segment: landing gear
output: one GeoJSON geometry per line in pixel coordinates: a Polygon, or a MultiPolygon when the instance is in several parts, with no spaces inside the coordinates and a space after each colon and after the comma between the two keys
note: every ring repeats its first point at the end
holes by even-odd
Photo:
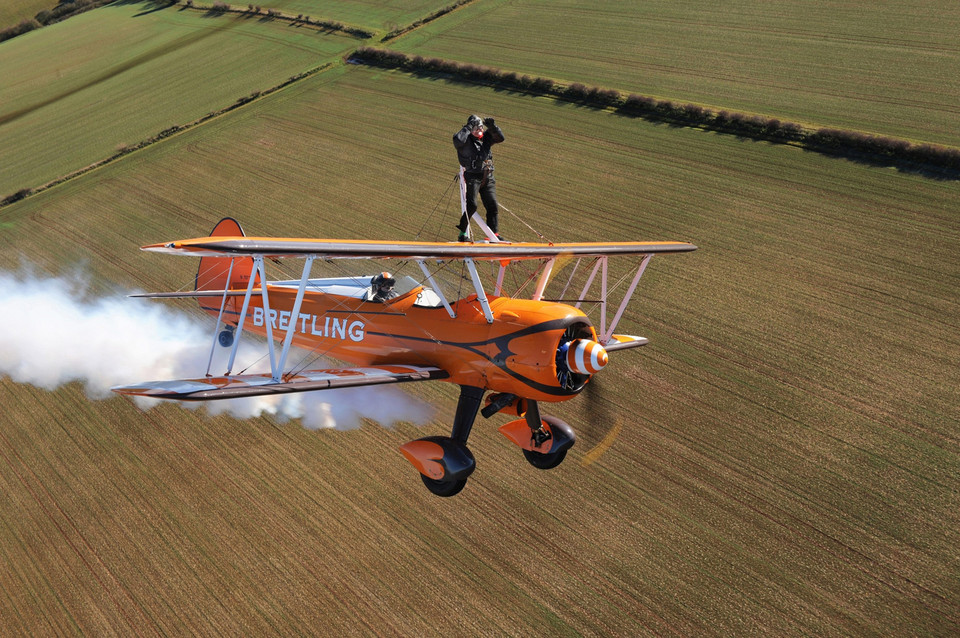
{"type": "Polygon", "coordinates": [[[435,480],[421,474],[422,481],[429,491],[438,496],[445,497],[453,496],[459,493],[466,485],[467,479],[463,479],[458,481],[445,481],[435,480]]]}
{"type": "Polygon", "coordinates": [[[562,420],[549,416],[541,417],[537,403],[529,399],[526,403],[526,411],[523,419],[510,422],[500,428],[501,432],[520,447],[525,457],[530,464],[539,469],[550,469],[556,467],[564,460],[567,450],[574,445],[576,438],[572,428],[562,420]]]}
{"type": "Polygon", "coordinates": [[[221,346],[225,348],[229,348],[233,345],[235,336],[235,327],[231,325],[227,325],[224,330],[219,333],[218,337],[218,341],[221,346]]]}
{"type": "Polygon", "coordinates": [[[557,466],[564,460],[567,450],[575,444],[576,437],[571,427],[565,422],[557,418],[549,416],[540,417],[539,409],[535,401],[529,401],[527,411],[524,416],[531,433],[530,447],[525,446],[521,449],[527,461],[536,468],[546,470],[557,466]]]}
{"type": "Polygon", "coordinates": [[[401,451],[420,473],[423,483],[433,494],[444,497],[456,495],[463,489],[469,476],[475,470],[475,459],[466,444],[481,403],[484,392],[482,388],[462,385],[451,435],[450,437],[428,437],[410,442],[400,447],[401,451]]]}
{"type": "MultiPolygon", "coordinates": [[[[480,387],[462,386],[450,437],[433,436],[411,441],[400,447],[401,451],[420,473],[424,484],[431,493],[443,497],[454,496],[462,490],[475,467],[475,459],[466,444],[485,392],[480,387]]],[[[562,420],[548,416],[541,418],[537,402],[532,400],[519,400],[513,395],[496,396],[483,412],[485,418],[509,407],[524,417],[501,426],[500,431],[521,448],[527,461],[538,469],[552,469],[564,460],[567,451],[575,442],[576,438],[572,429],[562,420]]]]}
{"type": "Polygon", "coordinates": [[[557,467],[564,459],[568,449],[572,446],[574,440],[572,431],[566,423],[559,419],[549,416],[544,416],[543,421],[547,423],[552,436],[557,436],[562,432],[566,437],[570,437],[570,443],[565,446],[557,446],[562,448],[554,452],[543,453],[532,450],[522,449],[524,456],[529,463],[536,468],[545,470],[557,467]]]}

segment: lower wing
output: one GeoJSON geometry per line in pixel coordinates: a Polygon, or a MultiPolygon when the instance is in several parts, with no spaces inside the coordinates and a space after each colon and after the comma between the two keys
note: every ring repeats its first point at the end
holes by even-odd
{"type": "Polygon", "coordinates": [[[640,337],[631,335],[624,335],[614,334],[607,343],[603,344],[604,349],[609,352],[637,347],[648,344],[648,339],[644,337],[640,337]]]}
{"type": "Polygon", "coordinates": [[[278,394],[370,385],[444,379],[450,375],[440,368],[399,365],[387,366],[309,370],[286,376],[276,381],[268,374],[246,374],[188,379],[153,381],[127,386],[119,386],[111,388],[115,393],[163,399],[188,400],[207,400],[278,394]]]}

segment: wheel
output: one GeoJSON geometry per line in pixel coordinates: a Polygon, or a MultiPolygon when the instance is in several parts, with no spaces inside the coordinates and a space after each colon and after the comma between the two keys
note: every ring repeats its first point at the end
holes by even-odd
{"type": "Polygon", "coordinates": [[[551,469],[558,466],[564,460],[567,450],[565,449],[558,452],[547,454],[540,453],[524,449],[522,452],[529,463],[535,467],[542,470],[551,469]]]}
{"type": "Polygon", "coordinates": [[[225,329],[219,333],[218,337],[218,341],[221,346],[226,348],[232,346],[234,341],[234,331],[229,329],[225,329]]]}
{"type": "Polygon", "coordinates": [[[536,468],[545,470],[554,468],[561,464],[565,457],[567,450],[575,444],[576,437],[570,426],[558,418],[550,416],[545,416],[541,419],[549,425],[554,441],[551,452],[545,453],[522,449],[523,454],[528,462],[536,468]]]}
{"type": "Polygon", "coordinates": [[[467,479],[463,479],[458,481],[443,481],[432,479],[422,474],[421,478],[425,486],[435,495],[443,497],[450,497],[460,493],[466,484],[467,479]]]}

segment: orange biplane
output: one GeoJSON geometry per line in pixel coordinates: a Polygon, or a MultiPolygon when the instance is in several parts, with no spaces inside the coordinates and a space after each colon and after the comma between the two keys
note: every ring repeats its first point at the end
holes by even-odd
{"type": "Polygon", "coordinates": [[[181,400],[205,400],[439,379],[461,386],[451,437],[431,436],[407,443],[400,448],[431,492],[444,497],[459,493],[476,466],[466,443],[478,411],[488,418],[499,411],[520,417],[499,428],[536,468],[547,469],[559,465],[576,439],[573,431],[564,421],[540,414],[539,402],[560,402],[576,396],[606,363],[610,353],[646,344],[646,338],[613,333],[652,255],[696,250],[695,245],[681,242],[542,243],[462,243],[366,241],[246,237],[237,221],[225,217],[208,237],[143,246],[142,250],[201,257],[194,291],[141,295],[160,298],[197,297],[202,309],[217,318],[217,342],[231,350],[226,373],[193,379],[154,381],[112,389],[122,394],[181,400]],[[392,299],[376,300],[371,276],[311,278],[313,263],[392,258],[419,267],[418,277],[398,277],[392,299]],[[542,298],[558,259],[581,259],[593,265],[574,306],[542,298]],[[266,336],[271,374],[231,374],[243,330],[266,336]],[[638,266],[612,320],[607,323],[608,257],[618,255],[639,256],[638,266]],[[528,281],[537,281],[530,299],[503,295],[504,275],[509,265],[521,262],[537,266],[528,281]],[[332,369],[286,369],[290,349],[293,345],[358,366],[332,369]],[[452,264],[458,265],[471,294],[451,301],[434,276],[452,264]],[[303,258],[300,279],[268,281],[265,259],[303,258]],[[599,326],[595,326],[579,307],[600,274],[599,326]],[[492,295],[485,291],[478,263],[489,262],[497,273],[492,295]]]}

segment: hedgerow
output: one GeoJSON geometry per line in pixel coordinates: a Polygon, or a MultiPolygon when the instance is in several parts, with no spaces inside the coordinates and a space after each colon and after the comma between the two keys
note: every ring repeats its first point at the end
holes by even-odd
{"type": "Polygon", "coordinates": [[[421,19],[417,20],[411,24],[400,28],[395,29],[389,32],[381,38],[382,42],[388,41],[434,20],[452,11],[461,6],[468,4],[474,0],[458,0],[457,2],[442,8],[427,16],[421,19]]]}
{"type": "Polygon", "coordinates": [[[62,0],[54,8],[47,10],[42,10],[36,14],[34,18],[25,19],[16,25],[0,30],[0,42],[4,41],[42,27],[55,23],[72,16],[105,5],[115,0],[62,0]]]}
{"type": "Polygon", "coordinates": [[[622,115],[691,126],[754,139],[793,144],[825,153],[853,156],[863,156],[915,163],[954,170],[960,169],[960,149],[930,144],[914,144],[901,139],[833,129],[806,129],[798,124],[760,115],[714,110],[695,104],[677,104],[671,101],[633,94],[625,96],[613,89],[587,86],[581,83],[559,84],[548,78],[532,77],[494,68],[434,58],[426,58],[375,47],[362,47],[350,55],[350,60],[384,68],[394,68],[416,73],[442,74],[465,81],[542,95],[595,108],[612,108],[622,115]]]}
{"type": "Polygon", "coordinates": [[[317,74],[330,67],[331,63],[327,62],[321,65],[294,75],[282,82],[268,89],[261,91],[255,91],[248,95],[237,99],[233,104],[211,112],[189,123],[180,125],[173,125],[162,130],[153,136],[134,144],[119,144],[112,155],[49,182],[36,188],[25,188],[0,199],[0,208],[14,203],[34,194],[39,193],[114,161],[128,154],[147,147],[181,132],[188,130],[240,107],[261,97],[269,95],[287,86],[307,77],[317,74]]]}
{"type": "Polygon", "coordinates": [[[43,25],[34,18],[29,18],[23,20],[16,25],[0,30],[0,42],[10,39],[36,29],[40,28],[43,25]]]}

